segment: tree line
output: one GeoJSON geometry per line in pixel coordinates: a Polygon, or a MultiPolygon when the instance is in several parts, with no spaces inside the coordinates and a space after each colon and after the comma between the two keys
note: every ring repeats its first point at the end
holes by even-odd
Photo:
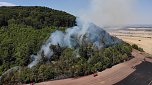
{"type": "Polygon", "coordinates": [[[60,27],[71,27],[75,25],[75,21],[76,17],[63,11],[60,11],[45,7],[31,6],[15,6],[11,7],[0,7],[0,27],[4,26],[8,26],[8,25],[13,23],[14,24],[23,24],[28,26],[32,26],[33,28],[40,29],[47,27],[53,26],[60,27]]]}
{"type": "Polygon", "coordinates": [[[40,82],[48,80],[62,79],[66,78],[83,76],[91,74],[97,71],[103,71],[104,69],[112,67],[112,66],[129,59],[133,57],[131,56],[132,48],[129,44],[125,43],[120,43],[122,44],[117,44],[113,46],[108,47],[103,49],[98,50],[94,50],[92,47],[92,45],[82,46],[79,49],[79,53],[77,54],[75,54],[75,50],[70,48],[61,48],[57,46],[51,46],[55,48],[53,49],[59,49],[55,52],[60,52],[55,54],[54,54],[52,58],[50,59],[50,63],[46,63],[45,59],[43,60],[38,64],[32,68],[31,69],[27,67],[21,67],[19,71],[14,71],[14,73],[12,74],[8,74],[2,79],[2,83],[4,84],[11,83],[17,84],[18,82],[25,83],[36,82],[40,82]]]}

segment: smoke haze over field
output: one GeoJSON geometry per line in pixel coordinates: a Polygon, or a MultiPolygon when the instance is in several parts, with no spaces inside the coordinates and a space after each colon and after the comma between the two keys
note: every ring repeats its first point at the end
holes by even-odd
{"type": "Polygon", "coordinates": [[[140,1],[138,0],[91,0],[90,3],[90,8],[87,9],[87,11],[84,11],[79,14],[83,16],[80,17],[84,19],[84,20],[88,20],[100,26],[117,26],[133,24],[149,24],[150,21],[152,21],[149,16],[149,18],[147,18],[147,16],[142,15],[137,11],[140,11],[136,9],[137,7],[136,8],[137,1],[140,1]]]}

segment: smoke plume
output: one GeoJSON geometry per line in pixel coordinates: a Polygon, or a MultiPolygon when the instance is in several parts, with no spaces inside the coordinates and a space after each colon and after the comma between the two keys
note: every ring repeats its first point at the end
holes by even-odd
{"type": "Polygon", "coordinates": [[[78,21],[77,19],[77,26],[70,28],[66,29],[65,32],[60,31],[56,31],[52,33],[51,34],[49,38],[43,46],[42,44],[41,50],[36,54],[38,55],[31,55],[32,60],[33,59],[32,63],[27,66],[30,67],[30,68],[37,64],[37,63],[41,61],[42,57],[42,52],[44,56],[44,57],[48,59],[50,59],[54,52],[52,51],[54,50],[49,47],[52,45],[59,45],[61,47],[65,47],[69,48],[76,49],[83,45],[84,44],[92,44],[94,48],[100,49],[106,46],[114,44],[119,42],[120,41],[116,38],[112,37],[105,31],[99,27],[92,23],[85,22],[79,19],[78,21]]]}
{"type": "Polygon", "coordinates": [[[112,25],[117,26],[122,25],[131,24],[135,22],[135,19],[137,15],[134,9],[134,4],[136,0],[90,0],[91,4],[90,2],[90,7],[87,11],[86,10],[84,15],[84,11],[81,13],[79,14],[83,16],[80,17],[84,19],[84,20],[88,20],[100,26],[114,26],[112,25]]]}

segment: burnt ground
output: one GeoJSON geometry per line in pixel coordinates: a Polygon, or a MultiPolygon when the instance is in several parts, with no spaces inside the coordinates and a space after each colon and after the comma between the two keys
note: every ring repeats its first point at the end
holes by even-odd
{"type": "Polygon", "coordinates": [[[147,61],[146,61],[144,62],[143,62],[140,64],[136,66],[135,67],[136,70],[124,79],[121,81],[113,85],[152,85],[152,63],[147,61]]]}

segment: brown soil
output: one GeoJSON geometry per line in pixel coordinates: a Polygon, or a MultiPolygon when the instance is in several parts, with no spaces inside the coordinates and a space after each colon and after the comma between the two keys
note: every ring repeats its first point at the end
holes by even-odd
{"type": "Polygon", "coordinates": [[[111,68],[105,70],[101,72],[98,72],[98,76],[94,77],[91,75],[79,78],[71,78],[67,79],[59,80],[44,82],[36,84],[37,85],[110,85],[114,84],[119,85],[152,85],[152,59],[148,58],[147,57],[145,62],[143,62],[144,57],[145,58],[144,54],[141,53],[136,50],[133,50],[132,54],[135,58],[132,59],[123,63],[116,65],[111,68]]]}

